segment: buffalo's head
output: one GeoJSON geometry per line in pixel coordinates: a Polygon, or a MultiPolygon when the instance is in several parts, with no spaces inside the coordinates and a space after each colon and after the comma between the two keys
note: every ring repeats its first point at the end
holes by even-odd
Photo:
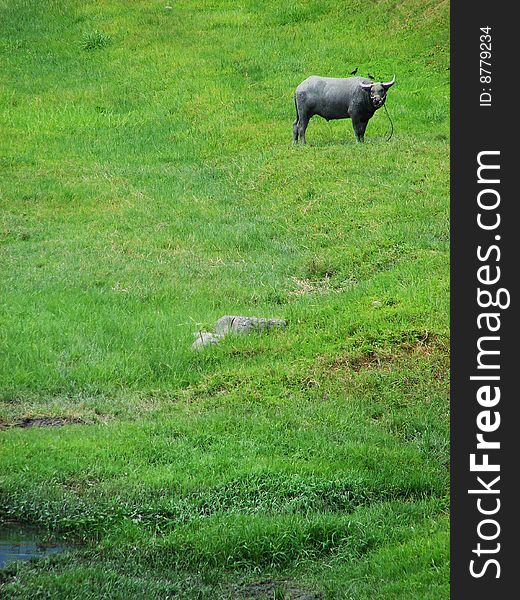
{"type": "Polygon", "coordinates": [[[395,74],[393,78],[390,82],[372,83],[360,83],[360,86],[365,90],[369,92],[372,105],[375,109],[380,108],[385,103],[387,90],[395,83],[395,74]]]}

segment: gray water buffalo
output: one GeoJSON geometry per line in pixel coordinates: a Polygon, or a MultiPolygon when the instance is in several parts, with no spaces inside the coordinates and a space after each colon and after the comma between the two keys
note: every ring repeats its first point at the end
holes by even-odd
{"type": "Polygon", "coordinates": [[[358,142],[364,142],[364,134],[369,120],[374,115],[375,111],[384,105],[387,91],[395,82],[395,75],[390,82],[375,83],[365,78],[360,77],[338,78],[311,76],[304,81],[297,87],[294,97],[296,109],[296,119],[293,125],[293,141],[295,145],[300,137],[302,145],[306,143],[305,134],[310,119],[316,114],[328,120],[351,118],[354,130],[358,142]]]}

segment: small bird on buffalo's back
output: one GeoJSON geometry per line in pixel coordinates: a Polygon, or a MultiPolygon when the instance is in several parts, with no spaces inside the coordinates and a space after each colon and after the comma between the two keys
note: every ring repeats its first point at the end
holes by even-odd
{"type": "Polygon", "coordinates": [[[328,121],[339,119],[351,119],[355,135],[358,142],[364,142],[364,136],[368,122],[379,108],[385,104],[387,92],[395,83],[396,79],[394,74],[393,80],[386,82],[375,82],[362,77],[334,78],[330,77],[310,76],[297,87],[294,96],[296,112],[296,119],[293,124],[293,144],[297,143],[299,139],[302,144],[306,144],[306,129],[311,118],[316,115],[320,116],[328,121]]]}

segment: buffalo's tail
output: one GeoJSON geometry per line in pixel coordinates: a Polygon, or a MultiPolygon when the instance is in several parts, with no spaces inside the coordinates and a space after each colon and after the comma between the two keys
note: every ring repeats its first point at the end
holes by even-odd
{"type": "Polygon", "coordinates": [[[296,113],[296,121],[298,122],[300,119],[298,110],[298,106],[297,101],[296,94],[294,94],[294,101],[296,113]]]}

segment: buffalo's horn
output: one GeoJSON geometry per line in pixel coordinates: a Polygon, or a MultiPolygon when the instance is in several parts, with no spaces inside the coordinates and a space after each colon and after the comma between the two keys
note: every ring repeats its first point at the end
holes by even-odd
{"type": "Polygon", "coordinates": [[[396,81],[395,74],[390,82],[385,82],[381,84],[383,87],[383,88],[387,89],[391,87],[395,82],[396,81]]]}
{"type": "Polygon", "coordinates": [[[372,83],[360,83],[360,85],[363,89],[368,90],[370,90],[372,86],[372,83]]]}

